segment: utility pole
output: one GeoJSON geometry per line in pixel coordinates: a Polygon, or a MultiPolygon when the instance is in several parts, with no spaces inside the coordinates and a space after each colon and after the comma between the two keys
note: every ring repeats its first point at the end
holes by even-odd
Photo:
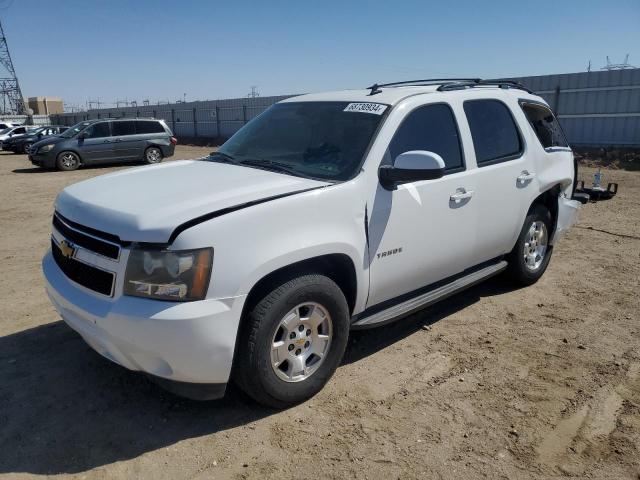
{"type": "Polygon", "coordinates": [[[9,75],[8,77],[0,78],[0,93],[2,96],[3,113],[8,113],[22,115],[27,113],[22,94],[8,48],[4,31],[0,21],[0,62],[9,75]]]}

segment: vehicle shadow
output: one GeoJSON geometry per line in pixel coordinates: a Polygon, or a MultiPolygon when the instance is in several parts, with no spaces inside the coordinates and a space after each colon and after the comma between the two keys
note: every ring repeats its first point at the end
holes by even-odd
{"type": "Polygon", "coordinates": [[[474,304],[483,298],[499,295],[516,290],[519,288],[503,276],[497,276],[431,306],[420,310],[408,316],[382,327],[363,330],[358,330],[351,332],[349,343],[342,364],[354,363],[387,347],[411,335],[419,330],[424,326],[429,326],[434,324],[454,313],[474,304]]]}
{"type": "MultiPolygon", "coordinates": [[[[115,167],[132,167],[146,165],[144,162],[114,162],[110,163],[104,163],[92,165],[84,165],[80,167],[80,170],[94,170],[109,169],[115,167]]],[[[23,174],[42,173],[48,173],[67,174],[70,172],[61,171],[54,168],[44,168],[36,166],[28,168],[17,168],[12,170],[13,173],[23,174]]]]}
{"type": "MultiPolygon", "coordinates": [[[[60,320],[0,338],[0,473],[29,473],[43,475],[80,473],[118,461],[130,459],[184,440],[207,435],[248,424],[277,412],[257,405],[231,385],[225,398],[219,401],[197,402],[176,397],[150,382],[145,376],[128,371],[104,359],[88,347],[78,335],[60,320]]],[[[502,281],[492,280],[382,329],[353,332],[344,363],[355,362],[413,333],[426,323],[431,324],[485,296],[497,295],[511,289],[502,281]]]]}

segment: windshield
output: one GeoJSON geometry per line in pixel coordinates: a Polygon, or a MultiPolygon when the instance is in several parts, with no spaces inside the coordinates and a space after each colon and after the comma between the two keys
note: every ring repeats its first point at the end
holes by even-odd
{"type": "Polygon", "coordinates": [[[299,176],[336,181],[344,181],[354,176],[360,167],[365,152],[379,124],[386,106],[379,104],[379,108],[371,110],[352,108],[353,105],[373,105],[369,104],[350,104],[346,102],[300,102],[276,104],[251,121],[227,141],[218,151],[210,155],[207,160],[244,164],[299,176]]]}
{"type": "Polygon", "coordinates": [[[43,132],[48,127],[40,127],[33,130],[29,130],[28,133],[34,135],[43,132]]]}
{"type": "Polygon", "coordinates": [[[70,128],[60,135],[60,137],[67,138],[71,138],[73,137],[80,132],[93,123],[94,122],[90,122],[86,121],[85,122],[81,122],[69,127],[70,128]]]}
{"type": "Polygon", "coordinates": [[[10,132],[12,128],[6,128],[1,130],[0,131],[0,135],[6,134],[6,133],[10,132]]]}

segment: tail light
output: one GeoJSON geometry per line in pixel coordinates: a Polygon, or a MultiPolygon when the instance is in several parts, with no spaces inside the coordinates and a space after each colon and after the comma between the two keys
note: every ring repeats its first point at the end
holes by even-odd
{"type": "Polygon", "coordinates": [[[176,145],[177,143],[177,138],[173,137],[172,138],[171,136],[170,141],[172,145],[176,145]]]}

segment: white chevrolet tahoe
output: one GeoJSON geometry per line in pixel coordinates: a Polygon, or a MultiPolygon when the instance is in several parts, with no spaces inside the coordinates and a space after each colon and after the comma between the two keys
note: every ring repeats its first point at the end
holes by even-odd
{"type": "Polygon", "coordinates": [[[573,198],[575,163],[560,126],[545,101],[514,82],[460,79],[375,85],[367,89],[305,95],[284,100],[251,121],[208,158],[128,169],[65,187],[56,199],[50,250],[42,260],[48,295],[63,319],[97,352],[128,369],[145,372],[165,388],[194,399],[219,398],[231,379],[258,402],[280,408],[308,399],[320,390],[341,363],[350,330],[384,325],[505,270],[515,284],[531,285],[543,275],[559,235],[573,224],[580,203],[573,198]]]}

